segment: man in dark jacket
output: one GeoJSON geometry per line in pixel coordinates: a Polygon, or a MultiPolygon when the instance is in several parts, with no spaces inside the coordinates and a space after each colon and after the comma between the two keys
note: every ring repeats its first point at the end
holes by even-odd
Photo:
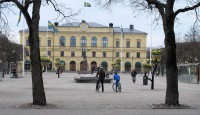
{"type": "Polygon", "coordinates": [[[98,91],[98,86],[99,82],[101,82],[102,88],[102,92],[104,92],[104,84],[103,86],[105,77],[105,72],[104,72],[102,67],[100,67],[100,71],[97,72],[96,77],[100,76],[99,77],[99,78],[96,84],[96,91],[98,91]]]}
{"type": "Polygon", "coordinates": [[[131,74],[133,83],[137,82],[136,81],[136,77],[137,73],[136,70],[132,70],[131,74]]]}

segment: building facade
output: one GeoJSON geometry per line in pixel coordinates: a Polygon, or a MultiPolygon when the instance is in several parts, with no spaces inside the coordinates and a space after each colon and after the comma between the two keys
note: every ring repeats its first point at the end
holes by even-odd
{"type": "MultiPolygon", "coordinates": [[[[40,51],[40,55],[43,56],[49,55],[48,56],[51,61],[48,66],[48,70],[56,70],[55,61],[58,57],[61,61],[59,62],[65,65],[65,71],[73,71],[90,70],[97,67],[102,66],[106,71],[110,71],[113,69],[112,64],[119,57],[121,57],[121,51],[122,53],[122,71],[130,71],[135,68],[140,69],[141,67],[141,63],[146,60],[146,41],[147,33],[134,29],[134,26],[132,25],[128,28],[113,27],[113,24],[111,23],[107,26],[92,22],[87,22],[83,20],[82,22],[74,22],[68,23],[61,25],[57,25],[58,32],[53,32],[52,28],[47,30],[47,27],[39,27],[40,51]],[[85,66],[83,56],[83,51],[86,51],[87,66],[85,66]]],[[[31,64],[29,56],[30,52],[29,51],[28,34],[29,34],[27,28],[24,33],[25,33],[25,46],[28,50],[25,53],[26,57],[25,66],[26,69],[30,69],[30,64],[31,64]]],[[[20,31],[20,42],[22,45],[23,37],[23,33],[24,32],[20,31]]]]}

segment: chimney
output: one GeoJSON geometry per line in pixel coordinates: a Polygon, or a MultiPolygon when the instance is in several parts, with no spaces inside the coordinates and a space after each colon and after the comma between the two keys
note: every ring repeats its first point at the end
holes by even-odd
{"type": "Polygon", "coordinates": [[[86,23],[86,21],[84,20],[82,20],[82,23],[86,23]]]}
{"type": "Polygon", "coordinates": [[[55,22],[54,25],[57,26],[60,24],[57,22],[55,22]]]}
{"type": "Polygon", "coordinates": [[[109,23],[109,27],[113,27],[113,23],[109,23]]]}
{"type": "Polygon", "coordinates": [[[131,30],[134,29],[134,25],[130,25],[130,28],[131,30]]]}

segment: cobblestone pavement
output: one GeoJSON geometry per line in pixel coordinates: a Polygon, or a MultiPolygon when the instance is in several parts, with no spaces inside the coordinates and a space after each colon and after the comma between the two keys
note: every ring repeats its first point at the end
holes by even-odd
{"type": "Polygon", "coordinates": [[[124,115],[167,115],[171,114],[188,115],[199,115],[200,111],[200,84],[192,84],[179,82],[179,100],[180,104],[190,105],[193,109],[152,109],[151,106],[153,104],[157,104],[164,103],[165,98],[166,86],[166,78],[161,76],[155,77],[155,83],[154,90],[151,90],[151,82],[144,86],[143,83],[142,75],[137,75],[137,79],[136,83],[133,83],[130,74],[121,74],[122,93],[117,93],[112,90],[112,83],[105,83],[105,93],[99,92],[98,94],[95,90],[95,83],[77,83],[74,81],[74,77],[79,75],[76,73],[62,73],[58,79],[57,75],[53,72],[49,72],[47,73],[43,73],[45,91],[47,100],[47,103],[52,104],[57,106],[57,108],[37,109],[22,109],[16,108],[22,105],[32,102],[32,90],[31,73],[26,73],[24,78],[10,78],[11,74],[10,75],[6,75],[0,83],[0,115],[52,115],[96,115],[105,114],[109,115],[113,114],[124,115]]]}

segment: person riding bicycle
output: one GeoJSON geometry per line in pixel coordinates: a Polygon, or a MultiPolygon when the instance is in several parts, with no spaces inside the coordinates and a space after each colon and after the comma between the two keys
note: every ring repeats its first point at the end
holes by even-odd
{"type": "Polygon", "coordinates": [[[113,75],[115,82],[116,80],[115,84],[116,82],[116,90],[114,91],[118,92],[117,91],[118,84],[120,80],[120,76],[116,73],[118,72],[115,72],[114,77],[113,75]]]}
{"type": "Polygon", "coordinates": [[[97,72],[96,77],[100,76],[99,77],[99,78],[96,84],[96,91],[98,91],[98,87],[100,81],[101,82],[102,88],[102,92],[104,92],[104,84],[103,86],[105,77],[105,73],[102,66],[101,68],[100,66],[100,71],[97,72]]]}

